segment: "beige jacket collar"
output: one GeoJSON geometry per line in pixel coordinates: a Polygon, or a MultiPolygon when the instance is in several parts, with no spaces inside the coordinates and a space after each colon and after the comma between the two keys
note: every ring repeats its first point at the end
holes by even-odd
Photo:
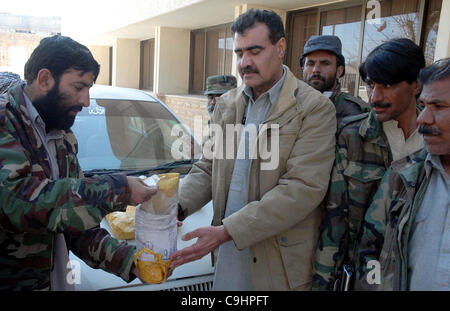
{"type": "MultiPolygon", "coordinates": [[[[264,123],[281,123],[284,119],[282,117],[285,112],[291,108],[296,105],[296,100],[295,96],[297,92],[298,87],[298,83],[297,79],[287,66],[283,65],[283,66],[286,71],[286,77],[283,85],[281,91],[280,95],[277,100],[272,106],[270,110],[264,123]],[[291,91],[295,88],[295,92],[291,91]]],[[[239,87],[239,89],[234,98],[231,102],[236,103],[235,108],[236,115],[235,124],[241,124],[242,120],[246,107],[247,103],[245,99],[243,92],[245,85],[244,84],[239,87]]]]}

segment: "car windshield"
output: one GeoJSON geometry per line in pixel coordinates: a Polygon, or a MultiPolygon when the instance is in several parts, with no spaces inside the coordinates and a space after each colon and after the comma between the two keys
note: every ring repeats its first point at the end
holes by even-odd
{"type": "Polygon", "coordinates": [[[97,170],[144,170],[173,163],[182,163],[199,157],[193,152],[201,149],[188,133],[165,107],[158,102],[143,101],[91,99],[89,107],[85,107],[77,116],[72,129],[77,138],[79,147],[78,156],[81,167],[84,171],[97,170]],[[174,131],[175,135],[171,135],[173,126],[178,126],[174,131]]]}

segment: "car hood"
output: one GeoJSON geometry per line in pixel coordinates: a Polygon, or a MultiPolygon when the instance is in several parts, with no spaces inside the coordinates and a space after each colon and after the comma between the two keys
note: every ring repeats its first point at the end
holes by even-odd
{"type": "MultiPolygon", "coordinates": [[[[71,266],[80,267],[80,273],[79,284],[75,284],[75,290],[91,290],[118,289],[143,285],[141,281],[137,279],[129,283],[124,282],[121,278],[100,269],[94,269],[90,267],[70,251],[70,260],[77,262],[71,266]]],[[[179,250],[195,243],[196,239],[186,241],[180,240],[183,235],[200,227],[209,226],[213,216],[213,212],[212,201],[211,201],[201,209],[184,220],[182,226],[178,227],[177,244],[177,249],[179,250]]],[[[166,282],[181,279],[211,274],[215,271],[211,263],[211,256],[207,255],[196,261],[177,267],[166,282]]],[[[112,234],[108,221],[104,218],[100,225],[112,234]]],[[[152,290],[151,286],[158,288],[159,284],[150,285],[146,284],[146,290],[152,290]]],[[[127,244],[135,245],[135,240],[127,240],[127,244]]]]}

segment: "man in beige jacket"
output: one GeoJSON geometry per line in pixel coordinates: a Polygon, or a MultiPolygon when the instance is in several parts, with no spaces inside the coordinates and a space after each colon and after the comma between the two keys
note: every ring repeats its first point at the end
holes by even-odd
{"type": "Polygon", "coordinates": [[[200,258],[218,248],[213,290],[307,290],[311,289],[313,253],[315,249],[322,212],[319,206],[326,192],[334,159],[336,121],[334,105],[322,94],[295,77],[288,68],[282,64],[286,47],[284,28],[280,17],[273,12],[251,9],[236,19],[232,26],[238,70],[244,84],[224,94],[217,101],[209,134],[205,141],[217,154],[211,158],[205,153],[181,183],[179,195],[180,200],[179,219],[183,220],[213,199],[214,213],[212,226],[200,228],[184,235],[183,240],[198,238],[196,243],[173,254],[171,268],[200,258]],[[270,158],[254,152],[249,157],[246,151],[256,151],[255,145],[270,148],[270,158]],[[230,133],[225,128],[240,125],[244,129],[238,132],[239,143],[229,144],[235,137],[235,132],[230,133]],[[257,137],[246,139],[247,135],[242,135],[252,126],[258,129],[257,137]],[[223,158],[218,150],[225,150],[228,156],[230,146],[234,148],[231,153],[235,156],[223,158]],[[269,165],[273,158],[277,160],[275,165],[269,165]],[[223,131],[214,131],[218,126],[223,131]],[[248,146],[256,142],[253,148],[248,146]]]}

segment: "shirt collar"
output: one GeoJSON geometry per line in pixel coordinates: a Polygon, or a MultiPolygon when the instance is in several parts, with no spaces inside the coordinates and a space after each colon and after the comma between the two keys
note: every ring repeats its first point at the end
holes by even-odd
{"type": "Polygon", "coordinates": [[[446,172],[441,162],[440,157],[439,155],[433,155],[429,153],[428,153],[426,158],[425,161],[425,169],[427,177],[428,178],[430,177],[433,168],[438,170],[439,171],[445,176],[446,174],[446,172]]]}
{"type": "MultiPolygon", "coordinates": [[[[267,93],[268,94],[271,104],[274,104],[277,100],[279,96],[286,77],[286,70],[283,66],[283,72],[282,76],[274,86],[270,89],[264,93],[260,95],[260,97],[267,96],[267,93]]],[[[253,101],[254,101],[252,89],[246,85],[245,84],[243,91],[244,94],[253,101]]]]}
{"type": "Polygon", "coordinates": [[[32,123],[34,128],[44,135],[50,139],[54,139],[61,138],[63,137],[64,131],[62,130],[51,130],[48,134],[46,131],[46,126],[44,122],[39,114],[37,110],[34,106],[31,101],[28,97],[25,92],[23,92],[26,104],[27,109],[29,113],[30,117],[32,123]]]}

